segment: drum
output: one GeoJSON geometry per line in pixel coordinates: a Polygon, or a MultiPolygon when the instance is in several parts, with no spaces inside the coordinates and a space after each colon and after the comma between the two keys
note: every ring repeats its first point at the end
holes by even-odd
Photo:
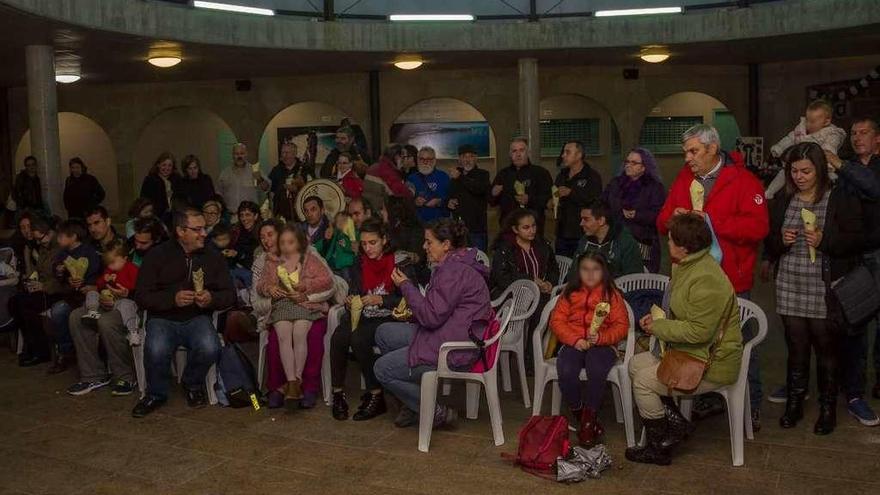
{"type": "Polygon", "coordinates": [[[323,201],[325,212],[328,218],[332,221],[336,214],[344,209],[346,205],[344,193],[340,186],[335,182],[328,179],[316,179],[307,183],[301,188],[296,197],[295,206],[296,212],[299,218],[304,218],[303,208],[303,204],[306,199],[312,196],[317,196],[323,201]]]}

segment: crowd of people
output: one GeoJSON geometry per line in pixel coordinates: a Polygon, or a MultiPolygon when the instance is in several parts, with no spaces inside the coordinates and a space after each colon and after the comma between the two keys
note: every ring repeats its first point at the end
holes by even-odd
{"type": "MultiPolygon", "coordinates": [[[[145,391],[131,413],[138,418],[151,413],[168,401],[172,358],[180,346],[187,350],[186,369],[178,370],[189,407],[206,406],[206,377],[225,344],[255,341],[267,331],[266,401],[269,407],[313,408],[318,400],[322,355],[329,353],[333,419],[370,420],[387,412],[386,392],[402,403],[394,423],[401,428],[419,423],[420,375],[436,368],[441,344],[481,336],[493,317],[491,301],[516,280],[533,280],[540,290],[540,309],[562,289],[549,321],[563,399],[575,420],[580,442],[588,446],[603,437],[598,415],[604,397],[604,377],[617,361],[617,347],[631,325],[661,341],[662,355],[649,350],[635,355],[630,364],[634,398],[646,432],[646,443],[625,453],[630,461],[669,464],[674,447],[694,431],[673,400],[683,392],[700,394],[693,413],[697,419],[724,411],[715,390],[737,380],[744,344],[756,336],[756,325],[740,323],[736,297],[750,299],[756,262],[763,255],[762,278],[775,277],[776,309],[782,320],[788,353],[786,383],[768,398],[786,405],[779,425],[790,428],[803,418],[813,350],[816,354],[820,409],[814,432],[825,435],[835,430],[837,395],[845,393],[848,412],[867,427],[880,424],[865,398],[868,324],[848,321],[831,286],[862,265],[880,280],[880,128],[876,119],[855,119],[849,137],[856,156],[848,162],[837,155],[846,132],[832,124],[828,103],[814,102],[796,128],[771,150],[785,168],[767,188],[745,168],[740,153],[722,150],[716,129],[699,124],[682,135],[685,164],[667,191],[654,156],[644,148],[632,149],[608,185],[586,159],[584,144],[574,139],[563,146],[557,176],[529,159],[529,142],[517,137],[509,143],[510,163],[491,178],[471,146],[460,147],[458,165],[442,171],[434,148],[392,144],[372,163],[350,126],[336,132],[336,146],[321,166],[300,158],[294,143],[281,144],[278,163],[267,176],[249,162],[245,144],[232,147],[233,164],[214,182],[193,154],[178,162],[170,152],[158,155],[119,233],[103,203],[104,190],[79,157],[70,160],[64,195],[67,220],[49,217],[41,195],[36,159],[27,157],[12,194],[19,207],[15,246],[22,283],[8,305],[25,343],[18,363],[25,368],[49,363],[48,373],[61,373],[76,363],[79,377],[67,392],[79,396],[109,386],[112,395],[127,396],[137,389],[131,345],[144,345],[145,391]],[[673,267],[663,315],[642,311],[630,322],[616,277],[660,270],[664,235],[673,267]],[[706,367],[693,389],[675,389],[662,371],[668,355],[681,355],[706,367]],[[345,205],[331,217],[320,196],[296,197],[315,178],[334,180],[345,194],[345,205]],[[349,361],[354,357],[366,388],[353,414],[346,395],[349,361]],[[346,309],[325,350],[328,311],[335,301],[346,309]],[[499,208],[500,234],[489,240],[488,208],[499,208]],[[574,259],[567,273],[560,273],[557,255],[574,259]],[[579,386],[582,369],[591,379],[587,388],[579,386]],[[555,239],[545,234],[549,222],[555,222],[555,239]],[[492,257],[488,267],[479,260],[485,251],[492,257]]],[[[748,370],[753,429],[760,429],[763,393],[758,347],[754,347],[748,370]]],[[[455,422],[456,410],[438,403],[432,421],[437,427],[455,422]]],[[[449,355],[452,369],[470,369],[479,358],[471,352],[449,355]]],[[[880,342],[874,348],[875,371],[880,372],[880,342]]]]}

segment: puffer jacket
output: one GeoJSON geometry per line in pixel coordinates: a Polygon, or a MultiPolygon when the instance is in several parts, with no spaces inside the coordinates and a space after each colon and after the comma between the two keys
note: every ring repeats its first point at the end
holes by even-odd
{"type": "MultiPolygon", "coordinates": [[[[594,318],[596,306],[605,299],[602,287],[591,289],[583,287],[566,296],[561,295],[551,314],[550,321],[550,328],[560,342],[571,347],[580,339],[587,339],[590,327],[594,318]]],[[[629,319],[624,300],[620,292],[615,291],[610,298],[610,311],[598,330],[597,346],[615,346],[622,340],[626,338],[629,326],[629,319]]]]}
{"type": "MultiPolygon", "coordinates": [[[[301,269],[300,281],[297,290],[307,296],[307,300],[298,304],[307,309],[327,314],[330,305],[325,301],[313,301],[311,296],[333,289],[334,283],[333,276],[326,262],[322,261],[317,253],[310,249],[304,259],[301,269]]],[[[258,291],[264,296],[269,296],[269,290],[275,286],[280,286],[277,270],[278,266],[282,264],[282,260],[267,257],[260,278],[258,291]]]]}

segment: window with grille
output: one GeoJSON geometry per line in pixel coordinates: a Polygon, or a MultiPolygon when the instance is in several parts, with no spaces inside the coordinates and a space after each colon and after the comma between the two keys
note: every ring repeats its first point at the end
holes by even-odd
{"type": "Polygon", "coordinates": [[[647,117],[644,122],[641,132],[639,145],[644,147],[655,153],[681,153],[681,137],[684,132],[691,127],[703,123],[703,116],[684,116],[682,117],[647,117]]]}
{"type": "MultiPolygon", "coordinates": [[[[564,119],[540,120],[541,157],[558,157],[565,143],[571,140],[579,140],[584,143],[586,155],[591,156],[601,155],[599,136],[600,118],[581,118],[577,119],[564,119]]],[[[519,127],[513,135],[520,135],[519,127]]]]}

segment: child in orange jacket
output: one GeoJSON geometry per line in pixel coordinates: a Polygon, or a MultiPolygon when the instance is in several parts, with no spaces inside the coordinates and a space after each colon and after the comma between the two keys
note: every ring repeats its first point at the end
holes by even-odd
{"type": "Polygon", "coordinates": [[[573,417],[579,422],[578,437],[582,445],[591,446],[599,441],[604,431],[596,415],[604,396],[606,377],[618,359],[617,346],[620,341],[626,338],[630,322],[622,294],[614,284],[607,261],[602,254],[587,252],[577,259],[577,276],[570,280],[559,299],[551,315],[549,325],[561,345],[557,359],[557,370],[562,397],[571,409],[573,417]],[[586,392],[582,397],[580,375],[582,370],[586,370],[587,380],[586,392]]]}

